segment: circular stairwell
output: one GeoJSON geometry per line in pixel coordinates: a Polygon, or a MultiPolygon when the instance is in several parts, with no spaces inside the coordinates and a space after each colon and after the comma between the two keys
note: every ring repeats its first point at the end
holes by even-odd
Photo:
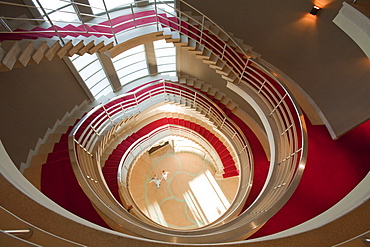
{"type": "MultiPolygon", "coordinates": [[[[237,205],[238,210],[230,213],[227,220],[218,222],[210,226],[185,233],[144,222],[126,212],[125,208],[115,199],[107,187],[101,175],[100,159],[110,139],[129,119],[133,119],[139,116],[143,108],[148,107],[147,103],[144,99],[140,104],[141,109],[127,109],[114,100],[95,109],[85,115],[73,129],[69,128],[69,153],[73,168],[81,186],[98,211],[110,222],[110,226],[115,225],[113,229],[128,233],[133,232],[146,238],[168,242],[187,243],[211,243],[241,240],[249,236],[267,221],[273,214],[279,210],[292,194],[298,183],[304,168],[306,153],[306,136],[304,122],[302,115],[291,96],[269,71],[269,70],[257,62],[258,54],[246,50],[227,33],[209,20],[201,22],[199,17],[184,12],[181,19],[175,16],[157,15],[163,29],[170,30],[170,34],[162,36],[194,54],[208,64],[227,81],[229,88],[239,94],[250,104],[256,108],[266,130],[270,145],[270,170],[267,181],[257,199],[240,216],[241,205],[237,205]],[[181,34],[179,38],[174,38],[177,34],[181,34]]],[[[61,166],[69,165],[69,161],[64,160],[66,152],[65,139],[61,139],[60,144],[56,145],[56,152],[50,155],[50,161],[55,158],[61,166]]],[[[221,130],[228,115],[227,105],[223,105],[223,109],[215,106],[213,108],[224,117],[212,119],[221,130]]],[[[177,93],[163,91],[166,100],[181,104],[181,99],[177,93]]],[[[250,181],[242,175],[240,179],[246,179],[241,189],[243,193],[237,203],[245,201],[250,181]]],[[[106,48],[112,57],[123,51],[122,44],[115,47],[106,48]]],[[[140,95],[126,96],[131,105],[138,106],[137,100],[140,95]]],[[[246,144],[238,147],[237,154],[248,153],[246,144]]],[[[247,168],[236,161],[235,168],[231,172],[247,168]]],[[[175,83],[169,83],[168,87],[178,91],[175,83]]],[[[59,55],[65,54],[69,50],[65,48],[59,55]]],[[[181,90],[185,92],[194,92],[190,89],[181,90]]],[[[224,174],[230,172],[225,166],[224,174]]]]}

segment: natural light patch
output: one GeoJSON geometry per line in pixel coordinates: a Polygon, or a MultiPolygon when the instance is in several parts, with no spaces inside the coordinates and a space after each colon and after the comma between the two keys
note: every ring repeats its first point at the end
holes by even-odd
{"type": "Polygon", "coordinates": [[[118,76],[122,86],[136,79],[149,75],[149,71],[148,71],[145,52],[144,45],[140,45],[123,52],[112,59],[113,64],[116,70],[118,76]]]}
{"type": "MultiPolygon", "coordinates": [[[[67,1],[51,0],[39,0],[41,6],[36,2],[38,1],[34,1],[35,6],[39,7],[45,10],[45,11],[48,15],[52,21],[61,21],[66,22],[76,20],[78,19],[77,15],[71,3],[67,1]]],[[[43,14],[43,10],[39,10],[41,14],[43,14]]]]}
{"type": "Polygon", "coordinates": [[[184,195],[184,198],[190,210],[191,211],[196,222],[199,227],[203,226],[207,224],[207,220],[205,217],[204,213],[203,213],[201,208],[194,196],[191,192],[187,191],[184,195]]]}
{"type": "Polygon", "coordinates": [[[186,192],[184,196],[187,200],[188,205],[197,221],[198,222],[208,224],[218,219],[222,215],[223,215],[230,206],[230,204],[222,191],[218,185],[214,178],[207,169],[204,173],[198,176],[188,183],[191,189],[191,192],[186,192]]]}
{"type": "Polygon", "coordinates": [[[161,209],[157,201],[156,201],[147,207],[147,208],[144,212],[148,217],[157,223],[162,225],[164,226],[168,226],[161,209]]]}
{"type": "Polygon", "coordinates": [[[113,90],[108,79],[98,58],[96,54],[90,54],[92,55],[87,54],[80,56],[76,54],[70,58],[73,64],[83,80],[95,99],[99,99],[100,97],[108,94],[114,91],[113,90]]]}
{"type": "Polygon", "coordinates": [[[116,0],[112,1],[112,0],[109,1],[105,0],[104,2],[101,0],[89,0],[90,5],[92,8],[94,14],[98,14],[104,12],[105,12],[105,8],[104,3],[105,3],[107,9],[110,10],[120,7],[124,8],[125,7],[130,7],[130,4],[135,2],[132,0],[122,0],[118,1],[116,0]]]}
{"type": "Polygon", "coordinates": [[[155,50],[156,57],[158,69],[158,72],[161,73],[175,71],[176,69],[176,50],[173,44],[174,43],[167,43],[164,39],[162,40],[158,40],[153,42],[153,43],[155,50]]]}

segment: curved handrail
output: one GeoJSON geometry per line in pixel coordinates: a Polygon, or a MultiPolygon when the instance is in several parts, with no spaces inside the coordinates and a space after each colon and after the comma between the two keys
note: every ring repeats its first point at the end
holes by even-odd
{"type": "MultiPolygon", "coordinates": [[[[136,141],[126,150],[121,159],[118,169],[118,173],[117,177],[120,190],[124,196],[126,203],[133,206],[134,208],[138,208],[132,196],[131,192],[129,188],[129,176],[135,164],[135,160],[139,159],[142,154],[147,150],[155,143],[169,136],[180,136],[191,140],[195,142],[204,148],[208,153],[213,161],[213,165],[221,161],[213,147],[209,142],[202,138],[200,134],[190,129],[185,128],[185,127],[172,124],[167,124],[157,128],[153,130],[149,133],[143,136],[136,141]]],[[[148,216],[139,210],[135,211],[142,217],[149,221],[153,221],[148,216]]]]}
{"type": "MultiPolygon", "coordinates": [[[[105,184],[101,179],[101,174],[97,174],[95,167],[99,166],[94,159],[94,147],[109,127],[117,128],[118,125],[112,125],[122,118],[120,113],[124,115],[134,108],[139,108],[134,111],[139,112],[143,110],[143,104],[150,100],[150,106],[156,101],[155,97],[168,101],[181,102],[186,105],[195,109],[201,113],[207,114],[208,118],[218,127],[221,132],[227,129],[226,134],[238,149],[235,155],[244,167],[243,163],[249,164],[248,170],[250,173],[246,176],[242,176],[244,184],[242,184],[238,199],[239,203],[234,205],[228,213],[223,216],[224,220],[229,216],[237,214],[236,210],[241,208],[250,188],[247,184],[251,183],[250,179],[252,174],[251,159],[247,157],[250,153],[248,144],[242,135],[238,133],[240,130],[223,112],[215,103],[211,101],[195,90],[182,84],[164,82],[159,82],[151,83],[125,95],[115,98],[107,104],[97,107],[91,111],[75,126],[70,135],[70,143],[74,142],[73,147],[77,150],[71,154],[72,164],[76,166],[84,165],[75,171],[81,173],[90,180],[83,179],[86,183],[91,183],[90,188],[92,193],[101,197],[100,202],[108,206],[113,201],[106,196],[110,194],[113,197],[107,188],[99,188],[98,184],[105,184]],[[239,129],[232,131],[232,126],[239,129]]],[[[122,206],[114,206],[115,210],[122,211],[122,206]]],[[[119,203],[113,199],[114,204],[119,203]]]]}
{"type": "MultiPolygon", "coordinates": [[[[154,16],[156,20],[146,24],[169,27],[163,20],[173,25],[172,29],[188,36],[209,53],[209,57],[214,56],[222,63],[223,71],[221,71],[227,80],[241,88],[246,87],[260,100],[259,104],[269,111],[264,112],[272,127],[274,135],[270,135],[270,140],[277,144],[272,150],[273,157],[269,177],[262,192],[255,202],[240,216],[231,223],[221,226],[217,229],[228,230],[233,229],[233,233],[228,232],[228,239],[234,239],[240,236],[246,237],[245,229],[251,230],[256,226],[260,226],[280,208],[289,198],[298,184],[303,171],[307,154],[307,136],[303,116],[287,89],[257,61],[253,60],[240,44],[207,17],[185,2],[179,0],[200,15],[200,20],[178,9],[173,9],[180,17],[167,12],[156,5],[154,16]],[[192,23],[182,20],[181,16],[190,18],[192,23]]],[[[71,161],[85,161],[94,167],[98,165],[94,155],[94,148],[113,125],[115,119],[118,122],[123,120],[118,118],[112,119],[105,109],[101,109],[103,113],[98,113],[101,119],[97,119],[95,127],[90,127],[80,132],[81,136],[77,137],[80,142],[74,143],[74,140],[70,140],[70,144],[76,148],[77,152],[71,151],[71,161]],[[93,139],[83,139],[85,135],[93,139]]],[[[110,194],[102,187],[97,186],[101,181],[99,177],[90,166],[82,168],[84,174],[94,174],[98,177],[83,178],[89,186],[94,188],[104,195],[110,194]]],[[[198,240],[205,241],[217,241],[223,238],[220,231],[211,232],[204,229],[196,233],[204,234],[201,240],[198,235],[198,240]]],[[[178,239],[187,242],[197,241],[195,235],[185,237],[170,233],[178,239]]],[[[159,233],[147,229],[150,236],[171,239],[173,237],[164,237],[159,233]]],[[[136,110],[130,108],[129,114],[133,115],[140,113],[140,109],[136,110]]],[[[109,205],[119,212],[122,208],[114,203],[109,205]]],[[[134,96],[135,100],[144,99],[134,96]]],[[[80,168],[74,168],[78,174],[80,168]]],[[[140,234],[144,231],[139,229],[140,234]]],[[[108,195],[107,200],[111,199],[108,195]]]]}

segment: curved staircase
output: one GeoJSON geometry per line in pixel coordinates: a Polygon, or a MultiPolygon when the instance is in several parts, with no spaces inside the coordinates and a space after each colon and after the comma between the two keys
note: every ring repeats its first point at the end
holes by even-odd
{"type": "MultiPolygon", "coordinates": [[[[136,24],[143,25],[150,24],[157,25],[156,29],[150,29],[150,40],[165,39],[186,50],[210,66],[227,81],[229,88],[236,91],[241,89],[258,95],[268,107],[262,109],[268,112],[268,119],[274,119],[277,123],[278,133],[284,138],[294,138],[279,140],[288,150],[284,150],[280,160],[271,160],[272,164],[282,167],[287,162],[291,160],[298,161],[297,157],[306,151],[300,145],[304,140],[304,134],[295,132],[303,120],[303,116],[298,114],[298,118],[292,118],[292,113],[299,113],[291,96],[274,77],[269,69],[265,67],[258,62],[259,55],[254,52],[231,34],[223,32],[221,28],[205,18],[189,12],[181,12],[180,17],[165,13],[149,11],[133,17],[125,16],[113,20],[115,27],[107,27],[105,23],[99,23],[90,27],[67,25],[50,32],[50,28],[37,28],[18,30],[12,34],[3,37],[9,39],[18,35],[23,39],[38,39],[34,41],[25,40],[19,41],[5,41],[1,43],[0,57],[2,62],[0,70],[8,70],[59,57],[98,52],[105,52],[113,57],[133,45],[123,39],[115,45],[111,42],[107,45],[101,40],[104,35],[108,36],[108,42],[119,32],[127,31],[128,35],[132,28],[137,29],[136,24]],[[51,38],[48,33],[59,36],[63,40],[41,40],[51,38]]],[[[89,115],[84,115],[93,105],[83,106],[84,110],[78,110],[56,125],[39,143],[27,162],[26,167],[41,165],[46,168],[53,167],[64,173],[71,164],[66,157],[69,153],[67,142],[67,136],[79,119],[86,119],[90,117],[97,122],[96,129],[88,129],[92,122],[83,122],[75,136],[78,140],[88,132],[99,134],[99,128],[104,128],[104,115],[109,107],[113,115],[120,107],[112,108],[117,102],[112,101],[99,110],[89,115]]],[[[240,112],[237,106],[221,92],[214,88],[193,78],[180,78],[180,82],[206,94],[229,118],[235,122],[248,138],[256,139],[240,117],[240,112]]],[[[105,154],[100,157],[104,161],[103,172],[114,196],[119,202],[118,187],[113,183],[117,182],[116,169],[117,163],[128,147],[127,143],[132,143],[140,137],[140,131],[132,134],[119,144],[116,149],[111,149],[111,155],[105,154]]],[[[167,119],[167,123],[183,126],[201,132],[205,138],[211,141],[217,140],[206,128],[192,123],[184,117],[172,117],[167,119]]],[[[264,183],[263,179],[253,185],[250,195],[242,211],[247,209],[259,195],[264,183]]],[[[264,151],[261,145],[256,153],[252,150],[256,160],[260,159],[264,167],[261,172],[267,178],[268,163],[264,156],[264,151]]],[[[239,175],[236,167],[225,165],[224,177],[239,175]]],[[[273,190],[282,190],[288,183],[281,181],[271,186],[273,190]]],[[[276,176],[281,176],[286,172],[300,166],[299,162],[291,167],[284,167],[276,176]]],[[[90,141],[89,137],[77,143],[87,149],[90,141]]],[[[263,214],[265,209],[253,211],[250,215],[263,214]]],[[[138,39],[135,44],[149,40],[147,35],[143,40],[138,39]]],[[[218,153],[222,155],[225,148],[219,148],[218,153]]],[[[96,177],[88,177],[94,184],[96,177]]],[[[109,121],[115,121],[107,113],[109,121]]],[[[61,179],[55,182],[64,183],[61,179]]],[[[40,187],[44,190],[53,189],[40,187]]],[[[96,223],[106,226],[102,223],[96,223]]]]}

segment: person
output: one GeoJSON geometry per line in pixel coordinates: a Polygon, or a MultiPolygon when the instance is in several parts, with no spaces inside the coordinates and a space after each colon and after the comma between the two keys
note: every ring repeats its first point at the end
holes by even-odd
{"type": "Polygon", "coordinates": [[[154,176],[149,182],[149,183],[154,182],[156,184],[156,188],[159,189],[160,187],[161,179],[157,177],[159,176],[155,175],[154,176]]]}
{"type": "Polygon", "coordinates": [[[163,170],[162,173],[162,178],[165,180],[167,180],[167,177],[170,172],[168,171],[163,170]]]}

